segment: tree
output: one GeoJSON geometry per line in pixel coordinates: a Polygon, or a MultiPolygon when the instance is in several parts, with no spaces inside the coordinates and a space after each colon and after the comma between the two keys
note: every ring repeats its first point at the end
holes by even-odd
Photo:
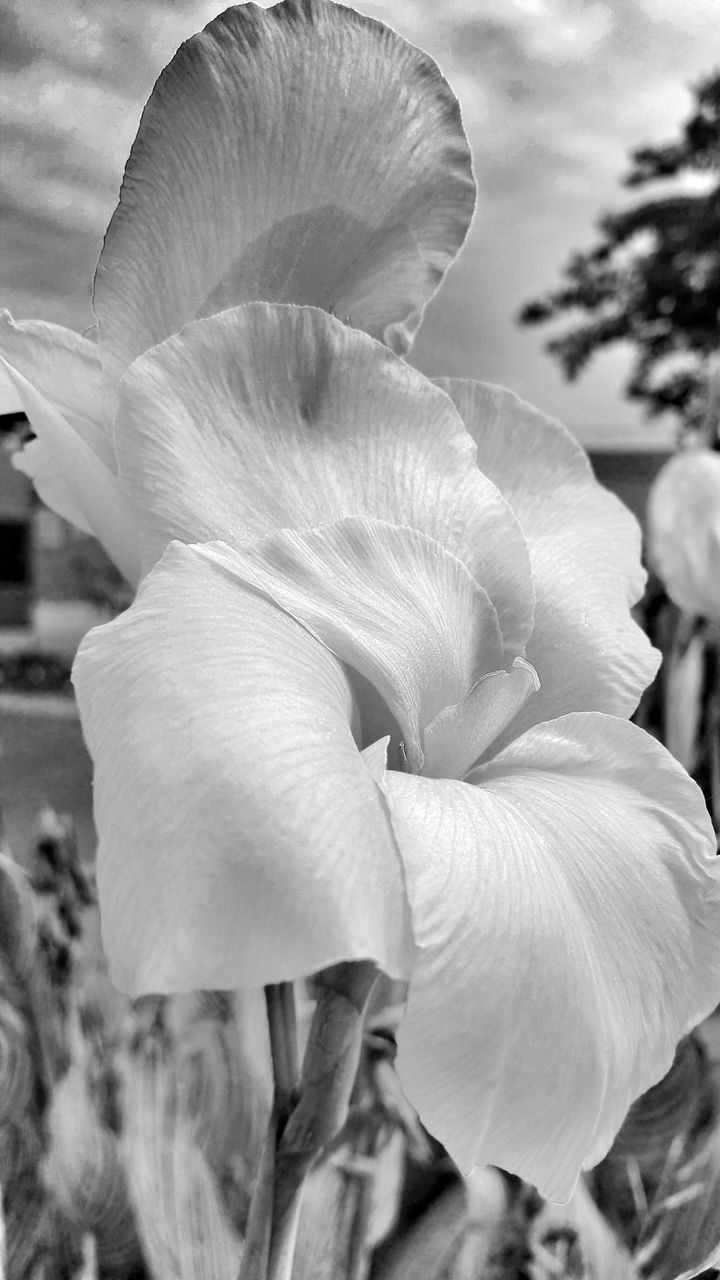
{"type": "Polygon", "coordinates": [[[559,288],[525,305],[518,318],[523,325],[540,324],[577,309],[590,318],[548,341],[546,349],[559,360],[566,378],[574,380],[598,350],[624,339],[636,348],[636,357],[626,394],[644,403],[651,416],[672,409],[687,428],[699,425],[705,411],[709,360],[720,346],[720,176],[720,121],[720,70],[695,85],[693,111],[678,140],[663,145],[642,147],[631,152],[632,167],[623,183],[630,189],[660,182],[673,182],[673,188],[622,212],[605,214],[597,223],[602,240],[590,250],[573,254],[563,270],[564,282],[559,288]],[[698,192],[682,180],[691,173],[705,175],[708,183],[698,192]]]}

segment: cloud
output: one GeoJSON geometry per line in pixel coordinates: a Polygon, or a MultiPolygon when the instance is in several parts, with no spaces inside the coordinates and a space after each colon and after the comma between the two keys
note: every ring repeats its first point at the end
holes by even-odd
{"type": "MultiPolygon", "coordinates": [[[[691,104],[688,86],[707,70],[718,0],[586,0],[444,0],[359,0],[358,8],[392,26],[435,56],[459,96],[473,148],[480,192],[478,221],[442,300],[433,306],[417,351],[418,362],[430,371],[480,376],[506,383],[578,427],[605,417],[624,423],[638,421],[638,410],[622,400],[620,389],[628,353],[610,353],[589,376],[569,389],[542,350],[543,332],[518,330],[514,318],[524,299],[553,285],[570,250],[592,243],[594,223],[602,210],[621,206],[631,198],[619,185],[631,146],[672,137],[691,104]]],[[[90,323],[89,284],[105,228],[115,204],[123,167],[146,98],[159,71],[179,44],[224,7],[223,0],[58,0],[5,0],[3,59],[4,184],[3,299],[17,315],[36,315],[83,329],[90,323]]]]}

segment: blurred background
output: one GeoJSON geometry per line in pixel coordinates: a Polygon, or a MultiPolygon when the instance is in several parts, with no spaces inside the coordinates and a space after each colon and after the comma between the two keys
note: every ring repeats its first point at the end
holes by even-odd
{"type": "MultiPolygon", "coordinates": [[[[642,518],[649,483],[701,403],[707,359],[716,337],[720,279],[717,144],[720,95],[716,0],[462,0],[366,0],[357,7],[390,24],[437,59],[460,100],[475,159],[480,201],[469,243],[428,313],[411,359],[428,375],[464,375],[504,384],[568,425],[589,450],[599,478],[616,489],[642,518]],[[647,357],[645,370],[637,368],[638,350],[647,357]],[[544,348],[560,337],[554,357],[544,348]]],[[[178,45],[225,6],[214,0],[1,0],[2,194],[0,297],[16,318],[39,317],[82,330],[91,324],[90,281],[142,108],[157,75],[178,45]]],[[[75,807],[82,843],[91,848],[89,773],[69,695],[67,666],[82,632],[123,605],[122,585],[96,546],[38,503],[24,477],[12,471],[7,447],[0,457],[0,795],[10,840],[19,850],[26,841],[32,813],[43,803],[75,807]]],[[[0,383],[0,411],[6,447],[21,427],[15,394],[4,378],[0,383]]]]}

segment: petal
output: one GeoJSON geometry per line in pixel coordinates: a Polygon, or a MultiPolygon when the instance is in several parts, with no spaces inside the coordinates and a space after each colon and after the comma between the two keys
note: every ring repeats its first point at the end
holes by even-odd
{"type": "Polygon", "coordinates": [[[303,624],[335,654],[370,681],[399,725],[410,766],[415,772],[423,768],[422,730],[442,709],[463,699],[482,676],[503,664],[503,644],[496,613],[486,593],[479,587],[463,564],[432,539],[414,529],[353,516],[311,531],[279,533],[244,551],[214,544],[200,551],[263,592],[303,624]]]}
{"type": "Polygon", "coordinates": [[[720,996],[720,860],[699,789],[657,742],[628,722],[586,712],[533,728],[465,782],[439,781],[387,772],[384,785],[404,866],[418,952],[407,1015],[400,1029],[398,1068],[405,1092],[425,1123],[465,1170],[474,1163],[494,1163],[535,1183],[547,1198],[568,1198],[581,1166],[596,1163],[606,1152],[632,1101],[668,1071],[677,1040],[716,1005],[720,996]]]}
{"type": "Polygon", "coordinates": [[[640,560],[640,529],[630,511],[595,480],[585,453],[564,428],[501,387],[449,378],[438,382],[451,397],[478,448],[478,467],[496,484],[516,515],[529,546],[536,597],[534,630],[525,652],[541,680],[541,690],[525,706],[512,725],[512,737],[536,723],[573,711],[597,711],[628,717],[655,673],[660,659],[628,611],[642,593],[645,577],[640,560]]]}
{"type": "Polygon", "coordinates": [[[31,459],[31,467],[37,462],[40,470],[47,466],[48,456],[57,473],[59,483],[55,488],[43,486],[49,498],[59,494],[64,511],[59,506],[60,514],[70,514],[75,507],[84,521],[81,526],[93,532],[127,580],[133,585],[139,580],[140,554],[137,516],[123,484],[83,436],[69,423],[58,409],[18,371],[8,365],[12,380],[18,389],[33,427],[46,453],[45,457],[31,459]]]}
{"type": "Polygon", "coordinates": [[[346,8],[313,0],[287,0],[264,11],[253,4],[232,7],[183,45],[159,79],[145,110],[125,173],[120,202],[108,230],[95,281],[94,303],[109,371],[117,379],[136,356],[195,319],[253,299],[317,305],[330,309],[404,354],[428,303],[464,240],[473,213],[475,188],[457,101],[433,61],[384,26],[346,8]]]}
{"type": "Polygon", "coordinates": [[[148,561],[154,562],[172,537],[191,542],[217,539],[246,545],[278,529],[318,526],[346,516],[364,515],[412,527],[430,536],[465,563],[497,610],[506,647],[514,655],[520,651],[532,628],[533,593],[526,545],[514,516],[493,483],[477,472],[474,447],[448,398],[420,374],[370,338],[315,309],[255,303],[199,321],[138,359],[122,382],[116,434],[120,471],[142,515],[148,561]]]}
{"type": "Polygon", "coordinates": [[[540,683],[533,666],[517,656],[510,671],[494,671],[483,675],[462,701],[455,705],[447,705],[427,727],[424,738],[425,754],[424,774],[431,777],[461,779],[514,720],[530,696],[538,691],[540,683]]]}
{"type": "Polygon", "coordinates": [[[720,454],[704,449],[685,451],[671,459],[660,471],[651,489],[647,507],[649,555],[671,598],[678,607],[691,613],[720,620],[720,454]]]}
{"type": "Polygon", "coordinates": [[[71,487],[59,473],[53,462],[52,456],[41,441],[35,437],[12,455],[12,465],[30,478],[39,497],[49,508],[87,534],[95,535],[79,505],[76,497],[71,487]]]}
{"type": "Polygon", "coordinates": [[[133,994],[255,986],[300,977],[336,961],[371,957],[397,975],[407,969],[406,907],[398,860],[384,808],[351,734],[352,696],[338,661],[293,620],[193,549],[174,544],[144,583],[133,606],[117,620],[90,633],[82,645],[73,671],[84,730],[95,765],[95,815],[99,835],[98,874],[104,941],[116,985],[133,994]]]}
{"type": "MultiPolygon", "coordinates": [[[[50,404],[111,471],[115,470],[114,455],[103,409],[101,369],[97,346],[77,333],[57,325],[35,321],[14,322],[8,311],[0,311],[0,357],[27,381],[39,396],[50,404]]],[[[49,507],[87,533],[94,533],[79,504],[72,485],[67,482],[44,442],[36,438],[15,454],[12,464],[31,478],[38,495],[49,507]]],[[[17,388],[23,408],[36,432],[43,430],[43,415],[38,416],[35,402],[23,394],[23,383],[16,377],[12,382],[17,388]]]]}
{"type": "MultiPolygon", "coordinates": [[[[58,325],[37,321],[14,322],[8,311],[0,311],[0,357],[29,383],[42,398],[50,403],[72,428],[93,450],[111,471],[115,470],[114,456],[103,402],[101,362],[96,344],[78,333],[58,325]]],[[[30,406],[23,399],[22,385],[16,384],[32,428],[37,431],[30,406]]]]}

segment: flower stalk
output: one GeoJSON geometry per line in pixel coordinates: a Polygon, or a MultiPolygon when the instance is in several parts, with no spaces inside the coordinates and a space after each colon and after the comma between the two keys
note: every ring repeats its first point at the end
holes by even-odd
{"type": "Polygon", "coordinates": [[[361,1056],[365,1010],[379,971],[371,963],[339,964],[317,976],[317,998],[299,1081],[296,1022],[292,983],[285,983],[265,988],[275,1088],[274,1102],[250,1212],[240,1280],[292,1280],[304,1182],[316,1158],[328,1147],[345,1123],[361,1056]]]}
{"type": "Polygon", "coordinates": [[[266,985],[265,995],[274,1082],[274,1104],[280,1118],[286,1117],[298,1085],[300,1072],[293,982],[266,985]]]}

